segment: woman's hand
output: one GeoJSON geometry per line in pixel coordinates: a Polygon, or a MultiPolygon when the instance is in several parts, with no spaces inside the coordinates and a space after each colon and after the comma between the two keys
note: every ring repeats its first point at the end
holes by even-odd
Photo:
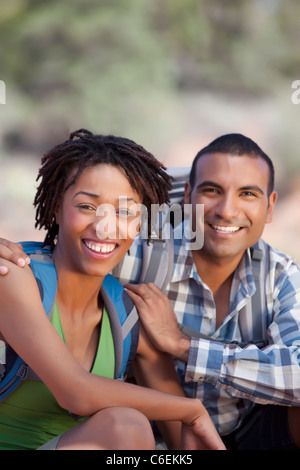
{"type": "MultiPolygon", "coordinates": [[[[24,252],[21,244],[12,242],[3,238],[0,238],[0,257],[9,261],[21,267],[24,267],[30,263],[30,258],[24,252]]],[[[0,275],[6,275],[9,271],[7,266],[2,265],[0,260],[0,275]]]]}
{"type": "Polygon", "coordinates": [[[183,450],[226,450],[226,448],[205,408],[201,406],[201,415],[188,424],[182,424],[182,440],[181,445],[183,450]]]}

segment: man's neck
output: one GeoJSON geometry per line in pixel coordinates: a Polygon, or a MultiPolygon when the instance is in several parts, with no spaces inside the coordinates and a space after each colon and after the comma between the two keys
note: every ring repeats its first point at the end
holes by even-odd
{"type": "Polygon", "coordinates": [[[197,270],[198,274],[203,282],[209,287],[213,295],[216,310],[215,327],[216,331],[220,327],[225,318],[229,314],[230,308],[230,295],[233,276],[236,269],[241,259],[242,255],[240,257],[233,260],[215,260],[211,258],[208,259],[204,256],[199,255],[199,252],[193,252],[193,257],[197,270]]]}
{"type": "Polygon", "coordinates": [[[230,285],[234,273],[241,260],[243,254],[240,256],[233,259],[216,259],[212,257],[207,257],[199,251],[193,251],[192,254],[195,265],[199,276],[204,283],[209,287],[213,294],[219,291],[219,289],[226,283],[227,285],[230,279],[230,285]]]}

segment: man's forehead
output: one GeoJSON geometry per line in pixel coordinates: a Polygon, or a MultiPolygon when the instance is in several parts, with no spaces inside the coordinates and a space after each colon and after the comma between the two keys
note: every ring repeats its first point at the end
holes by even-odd
{"type": "Polygon", "coordinates": [[[240,154],[242,155],[228,153],[215,152],[211,153],[205,153],[198,159],[197,164],[197,170],[201,168],[201,172],[206,168],[216,167],[216,169],[221,166],[226,168],[227,165],[229,170],[231,165],[251,166],[258,169],[264,167],[268,170],[268,165],[266,161],[260,156],[255,154],[240,154]]]}
{"type": "Polygon", "coordinates": [[[219,178],[225,179],[230,178],[237,180],[243,180],[248,177],[261,179],[266,181],[267,184],[269,177],[269,170],[267,162],[259,156],[246,154],[238,155],[227,153],[222,153],[217,152],[204,154],[198,160],[196,168],[196,179],[195,183],[202,181],[209,176],[210,179],[219,178]]]}

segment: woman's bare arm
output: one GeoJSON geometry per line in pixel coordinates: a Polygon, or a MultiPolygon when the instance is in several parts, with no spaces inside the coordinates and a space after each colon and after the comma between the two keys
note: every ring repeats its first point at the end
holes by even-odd
{"type": "MultiPolygon", "coordinates": [[[[173,359],[169,355],[157,350],[150,341],[141,325],[140,326],[140,338],[136,357],[133,366],[133,370],[136,381],[139,385],[174,395],[183,397],[184,393],[178,379],[175,369],[173,359]]],[[[179,449],[181,438],[181,421],[158,421],[157,425],[169,449],[179,449]]]]}
{"type": "MultiPolygon", "coordinates": [[[[7,261],[3,261],[9,268],[9,274],[0,279],[0,330],[5,339],[32,368],[49,388],[62,406],[78,414],[89,415],[109,406],[129,406],[143,412],[150,419],[156,419],[161,416],[158,410],[165,403],[166,407],[163,418],[179,419],[183,418],[180,412],[173,411],[167,405],[167,395],[113,380],[95,376],[85,371],[72,355],[47,318],[42,305],[36,281],[29,267],[21,270],[13,264],[7,261]]],[[[188,416],[188,409],[193,415],[194,405],[188,400],[183,399],[187,406],[184,415],[188,416]]]]}
{"type": "MultiPolygon", "coordinates": [[[[143,413],[149,420],[180,421],[194,429],[195,423],[203,418],[207,419],[207,412],[198,400],[192,400],[118,381],[95,376],[85,371],[72,355],[47,318],[43,308],[36,282],[30,268],[20,269],[15,265],[7,261],[3,261],[9,268],[9,275],[0,278],[0,330],[6,340],[16,351],[33,369],[52,392],[61,406],[79,415],[89,416],[98,411],[107,407],[118,406],[133,408],[143,413]]],[[[218,438],[217,434],[212,430],[209,437],[209,444],[214,448],[222,448],[222,442],[218,438]]]]}

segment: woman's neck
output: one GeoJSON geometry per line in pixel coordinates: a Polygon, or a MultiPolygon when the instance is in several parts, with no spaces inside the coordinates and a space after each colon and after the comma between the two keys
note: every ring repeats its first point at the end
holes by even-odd
{"type": "Polygon", "coordinates": [[[92,276],[84,273],[80,273],[68,268],[54,252],[53,258],[56,268],[58,281],[57,296],[57,302],[66,308],[70,314],[74,314],[87,312],[91,309],[95,310],[102,307],[99,303],[99,294],[103,280],[103,278],[99,276],[92,276]]]}

